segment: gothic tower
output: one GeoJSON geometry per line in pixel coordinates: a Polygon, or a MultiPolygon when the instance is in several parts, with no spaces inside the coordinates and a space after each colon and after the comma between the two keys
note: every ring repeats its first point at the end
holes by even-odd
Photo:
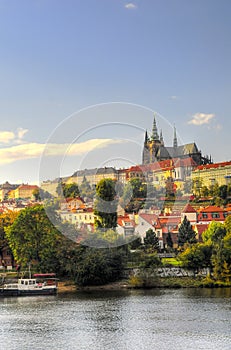
{"type": "Polygon", "coordinates": [[[155,162],[157,160],[157,154],[160,147],[163,143],[163,136],[161,131],[161,137],[159,137],[156,121],[155,114],[154,117],[153,124],[152,133],[149,139],[148,136],[147,132],[146,130],[145,137],[143,153],[143,164],[147,164],[155,162]]]}

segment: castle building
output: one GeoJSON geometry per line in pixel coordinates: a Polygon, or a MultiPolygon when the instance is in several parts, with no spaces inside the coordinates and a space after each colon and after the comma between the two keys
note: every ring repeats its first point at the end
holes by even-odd
{"type": "Polygon", "coordinates": [[[152,133],[149,137],[146,130],[144,143],[142,160],[142,164],[148,164],[174,158],[184,159],[185,158],[192,158],[194,162],[198,165],[207,164],[211,163],[211,158],[203,157],[196,144],[192,143],[182,145],[178,145],[178,142],[176,133],[176,129],[174,126],[173,146],[165,146],[163,136],[161,131],[159,137],[155,116],[154,115],[152,133]]]}

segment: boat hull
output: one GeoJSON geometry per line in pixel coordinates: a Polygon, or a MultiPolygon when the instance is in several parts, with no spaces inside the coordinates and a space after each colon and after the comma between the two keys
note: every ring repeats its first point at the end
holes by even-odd
{"type": "Polygon", "coordinates": [[[30,296],[55,295],[57,294],[57,288],[47,288],[43,290],[42,289],[36,290],[27,290],[9,289],[0,289],[0,297],[14,296],[18,297],[19,296],[30,296]]]}

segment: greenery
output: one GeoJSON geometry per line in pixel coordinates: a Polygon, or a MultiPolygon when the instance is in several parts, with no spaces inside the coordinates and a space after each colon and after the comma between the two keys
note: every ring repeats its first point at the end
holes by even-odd
{"type": "Polygon", "coordinates": [[[95,191],[90,185],[89,180],[88,182],[86,178],[84,175],[83,180],[80,186],[79,187],[80,195],[82,198],[93,199],[95,192],[95,191]]]}
{"type": "Polygon", "coordinates": [[[117,225],[117,209],[118,201],[116,198],[115,182],[111,179],[103,179],[99,181],[96,187],[96,197],[94,203],[94,215],[96,215],[95,223],[95,227],[104,230],[112,228],[113,230],[117,225]]]}
{"type": "Polygon", "coordinates": [[[144,239],[144,249],[148,250],[149,252],[158,251],[160,247],[159,245],[159,241],[158,237],[157,237],[155,232],[154,232],[151,228],[146,231],[146,235],[144,239]]]}
{"type": "Polygon", "coordinates": [[[124,255],[122,250],[116,249],[99,249],[87,247],[88,248],[83,249],[82,254],[80,255],[76,265],[74,276],[75,281],[77,285],[81,286],[92,285],[100,285],[115,281],[121,278],[124,265],[124,255]]]}
{"type": "Polygon", "coordinates": [[[123,190],[123,193],[120,202],[121,206],[128,212],[138,212],[140,208],[142,208],[144,204],[147,194],[147,185],[139,178],[133,178],[129,180],[129,181],[125,186],[123,190]]]}
{"type": "Polygon", "coordinates": [[[189,244],[196,243],[196,235],[189,221],[186,216],[185,216],[179,228],[178,235],[178,245],[179,247],[183,247],[186,243],[191,243],[189,244]]]}
{"type": "Polygon", "coordinates": [[[223,224],[219,222],[211,222],[208,228],[202,235],[203,243],[198,243],[187,247],[183,253],[179,256],[184,266],[191,269],[196,273],[201,269],[206,267],[210,270],[209,275],[211,275],[214,282],[225,283],[229,285],[231,281],[231,217],[228,216],[223,224]]]}

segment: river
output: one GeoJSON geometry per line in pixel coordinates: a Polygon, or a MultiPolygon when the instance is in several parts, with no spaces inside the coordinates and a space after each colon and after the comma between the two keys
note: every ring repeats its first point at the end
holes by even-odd
{"type": "Polygon", "coordinates": [[[128,349],[135,350],[150,349],[167,350],[197,350],[201,349],[208,350],[231,350],[231,289],[157,289],[152,290],[106,291],[89,292],[43,297],[0,298],[0,345],[3,350],[30,350],[45,349],[112,350],[128,349]]]}

